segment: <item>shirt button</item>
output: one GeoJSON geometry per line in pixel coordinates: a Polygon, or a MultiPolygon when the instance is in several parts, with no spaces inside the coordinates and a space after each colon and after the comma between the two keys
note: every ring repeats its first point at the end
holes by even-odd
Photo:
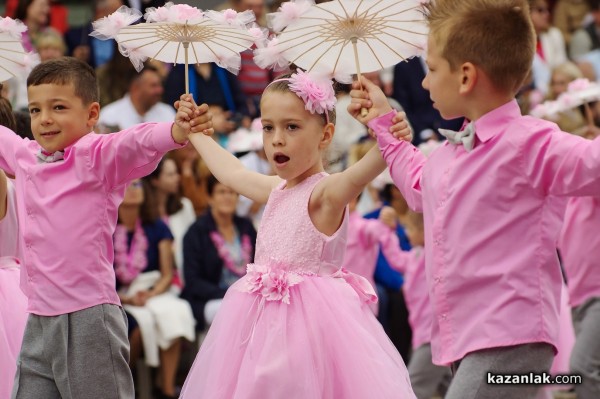
{"type": "Polygon", "coordinates": [[[30,181],[32,180],[31,174],[30,176],[29,173],[26,177],[27,180],[30,181]]]}
{"type": "Polygon", "coordinates": [[[434,278],[434,281],[439,284],[440,282],[441,284],[442,278],[443,277],[438,276],[434,278]]]}
{"type": "Polygon", "coordinates": [[[447,313],[446,315],[445,313],[441,315],[440,318],[440,319],[445,320],[447,319],[447,313]]]}

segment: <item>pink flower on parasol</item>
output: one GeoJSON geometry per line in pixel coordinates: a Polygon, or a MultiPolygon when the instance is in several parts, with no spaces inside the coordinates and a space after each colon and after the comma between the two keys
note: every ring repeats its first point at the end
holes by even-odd
{"type": "Polygon", "coordinates": [[[93,31],[90,35],[102,40],[114,39],[118,33],[122,28],[131,24],[140,19],[143,16],[139,10],[129,8],[125,6],[121,6],[117,11],[92,23],[93,31]]]}

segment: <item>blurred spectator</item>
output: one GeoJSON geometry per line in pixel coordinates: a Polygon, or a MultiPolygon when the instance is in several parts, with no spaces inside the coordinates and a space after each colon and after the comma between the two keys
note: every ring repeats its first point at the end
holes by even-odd
{"type": "Polygon", "coordinates": [[[600,49],[600,36],[599,32],[600,28],[600,0],[586,0],[593,20],[585,26],[577,30],[572,36],[569,45],[569,54],[572,60],[577,61],[580,57],[593,50],[600,49]]]}
{"type": "MultiPolygon", "coordinates": [[[[567,91],[569,83],[577,79],[584,78],[581,71],[573,62],[567,62],[553,69],[552,73],[550,89],[548,95],[548,99],[555,100],[561,94],[567,91]]],[[[556,122],[560,129],[567,132],[583,136],[587,130],[587,125],[585,116],[581,108],[577,107],[559,113],[553,120],[556,122]]]]}
{"type": "Polygon", "coordinates": [[[122,98],[128,91],[131,82],[138,73],[135,69],[128,57],[123,56],[117,49],[117,43],[113,41],[114,51],[114,56],[106,63],[96,68],[97,80],[98,78],[100,106],[103,107],[122,98]]]}
{"type": "Polygon", "coordinates": [[[550,81],[550,73],[553,68],[567,61],[566,48],[562,34],[558,28],[552,26],[550,20],[550,10],[547,0],[529,0],[531,20],[535,30],[537,38],[537,44],[536,51],[533,62],[532,70],[535,87],[544,94],[548,93],[550,81]]]}
{"type": "Polygon", "coordinates": [[[232,189],[218,182],[215,177],[211,175],[207,184],[210,206],[209,210],[192,225],[185,236],[183,245],[185,285],[181,296],[190,302],[197,322],[197,330],[202,330],[207,325],[211,324],[219,308],[226,291],[231,285],[246,273],[246,264],[253,262],[256,239],[256,232],[251,221],[246,218],[241,218],[235,215],[238,196],[232,189]]]}
{"type": "Polygon", "coordinates": [[[142,12],[144,15],[146,8],[153,7],[160,7],[165,5],[165,0],[126,0],[125,5],[138,10],[142,12]]]}
{"type": "MultiPolygon", "coordinates": [[[[50,20],[48,25],[62,34],[64,34],[68,28],[68,7],[65,6],[62,1],[58,0],[50,0],[49,3],[50,10],[49,14],[50,20]]],[[[18,7],[20,0],[7,0],[6,3],[5,15],[16,19],[16,11],[18,7]]]]}
{"type": "Polygon", "coordinates": [[[146,65],[142,71],[134,76],[129,86],[129,91],[123,98],[105,106],[100,113],[99,124],[108,131],[118,131],[140,123],[149,122],[168,122],[173,120],[176,112],[172,105],[165,104],[160,102],[163,94],[163,88],[160,76],[157,69],[150,65],[146,65]]]}
{"type": "Polygon", "coordinates": [[[189,142],[185,147],[169,152],[168,156],[175,161],[181,177],[181,192],[183,196],[191,200],[196,214],[198,216],[202,215],[206,210],[208,206],[208,197],[206,189],[206,180],[211,173],[201,159],[196,149],[189,142]]]}
{"type": "Polygon", "coordinates": [[[173,159],[165,157],[159,163],[156,169],[143,179],[148,183],[149,194],[154,197],[156,202],[159,216],[168,226],[173,236],[173,250],[175,257],[175,265],[178,272],[174,279],[179,286],[181,286],[179,279],[182,275],[183,263],[183,238],[190,226],[196,219],[195,212],[191,201],[181,195],[180,175],[177,169],[177,165],[173,159]]]}
{"type": "Polygon", "coordinates": [[[555,4],[553,12],[553,25],[559,29],[563,35],[566,43],[569,44],[573,33],[578,29],[581,28],[584,20],[589,11],[589,6],[586,0],[558,0],[555,4]]]}
{"type": "Polygon", "coordinates": [[[422,82],[425,77],[427,69],[425,61],[420,57],[414,57],[408,60],[398,63],[395,67],[394,72],[393,97],[403,108],[413,128],[413,142],[416,146],[434,134],[441,138],[437,129],[441,128],[455,130],[459,130],[463,122],[463,118],[445,121],[434,107],[433,103],[430,98],[428,91],[423,88],[422,82]]]}
{"type": "MultiPolygon", "coordinates": [[[[249,128],[251,121],[247,105],[247,99],[241,88],[237,77],[229,72],[213,63],[203,63],[189,67],[189,90],[197,104],[206,103],[210,106],[213,117],[213,127],[221,144],[226,147],[227,135],[241,125],[249,128]]],[[[170,72],[165,83],[164,101],[169,104],[173,104],[178,100],[185,87],[185,65],[176,65],[170,72]]]]}
{"type": "Polygon", "coordinates": [[[40,61],[43,62],[51,59],[55,59],[64,56],[66,53],[66,45],[62,35],[57,31],[51,28],[48,28],[41,33],[38,37],[36,45],[40,58],[40,61]]]}
{"type": "Polygon", "coordinates": [[[109,61],[116,53],[113,40],[102,40],[89,36],[93,29],[92,22],[109,15],[114,12],[123,5],[123,0],[94,0],[93,19],[84,26],[72,28],[67,31],[65,35],[65,39],[68,49],[68,54],[88,63],[95,68],[109,61]]]}
{"type": "Polygon", "coordinates": [[[22,33],[22,42],[25,49],[27,52],[35,51],[38,37],[49,25],[50,7],[49,0],[19,0],[15,14],[15,18],[21,20],[27,27],[27,31],[22,33]]]}
{"type": "MultiPolygon", "coordinates": [[[[136,332],[137,328],[130,332],[131,338],[141,338],[145,360],[149,366],[159,367],[159,382],[162,398],[176,398],[175,379],[181,353],[181,339],[185,338],[192,343],[195,339],[195,323],[189,304],[171,291],[173,269],[172,236],[167,225],[159,218],[156,203],[149,193],[148,187],[139,180],[135,180],[126,189],[123,201],[119,208],[119,220],[114,234],[115,270],[120,299],[126,311],[139,327],[141,335],[136,332]]],[[[140,341],[131,340],[131,358],[134,362],[141,353],[140,341]]]]}

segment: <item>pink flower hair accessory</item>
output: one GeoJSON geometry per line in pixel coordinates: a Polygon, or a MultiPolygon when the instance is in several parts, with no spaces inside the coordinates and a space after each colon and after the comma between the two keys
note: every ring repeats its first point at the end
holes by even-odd
{"type": "Polygon", "coordinates": [[[22,34],[27,31],[27,26],[19,20],[13,19],[9,17],[0,17],[0,33],[5,33],[12,37],[16,39],[21,40],[22,34]]]}
{"type": "Polygon", "coordinates": [[[92,22],[92,26],[94,29],[90,34],[90,36],[103,40],[114,39],[123,27],[130,25],[142,17],[142,13],[136,9],[132,9],[126,6],[122,6],[113,13],[96,21],[92,22]]]}
{"type": "Polygon", "coordinates": [[[289,86],[290,90],[297,94],[305,102],[305,109],[313,114],[317,113],[327,115],[327,113],[335,108],[336,100],[335,93],[331,80],[312,76],[304,71],[299,70],[289,78],[289,86]]]}

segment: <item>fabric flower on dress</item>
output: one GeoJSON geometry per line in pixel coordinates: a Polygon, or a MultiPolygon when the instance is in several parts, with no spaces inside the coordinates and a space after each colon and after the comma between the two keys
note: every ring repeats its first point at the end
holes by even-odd
{"type": "Polygon", "coordinates": [[[27,26],[20,21],[21,20],[16,20],[9,17],[0,17],[0,33],[5,33],[12,37],[16,39],[21,40],[23,33],[27,31],[27,26]]]}
{"type": "Polygon", "coordinates": [[[267,22],[269,27],[275,32],[279,32],[289,25],[297,20],[315,4],[313,0],[292,0],[281,4],[278,12],[267,14],[267,22]]]}
{"type": "Polygon", "coordinates": [[[322,79],[298,69],[297,73],[291,75],[289,82],[289,89],[295,93],[304,101],[306,110],[314,114],[316,113],[321,114],[325,113],[334,109],[336,102],[335,92],[330,79],[322,79]]]}
{"type": "Polygon", "coordinates": [[[130,25],[142,17],[142,13],[136,9],[132,9],[126,6],[122,6],[111,14],[91,23],[94,30],[90,34],[90,36],[103,40],[114,39],[123,27],[130,25]]]}
{"type": "Polygon", "coordinates": [[[267,301],[279,301],[290,305],[290,288],[304,280],[301,275],[278,268],[269,268],[255,264],[249,264],[247,270],[245,288],[246,292],[253,293],[258,293],[267,301]]]}

